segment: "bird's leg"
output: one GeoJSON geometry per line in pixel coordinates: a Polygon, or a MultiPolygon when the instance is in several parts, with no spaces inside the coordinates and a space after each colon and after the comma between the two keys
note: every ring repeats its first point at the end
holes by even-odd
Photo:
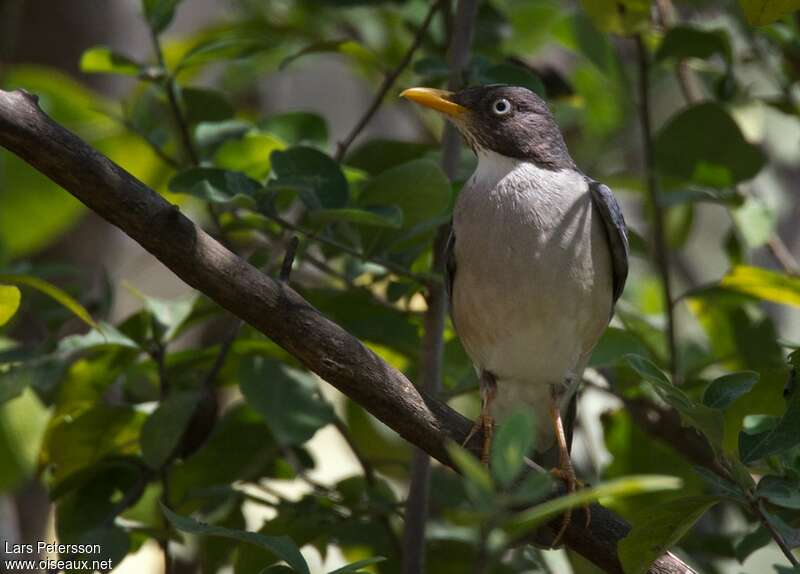
{"type": "MultiPolygon", "coordinates": [[[[574,493],[580,485],[573,468],[561,415],[560,402],[560,393],[554,388],[551,397],[549,411],[554,430],[558,448],[559,458],[559,466],[551,470],[552,475],[562,480],[566,483],[568,493],[574,493]]],[[[572,511],[568,510],[563,517],[561,526],[552,543],[552,547],[556,547],[571,523],[572,511]]],[[[586,527],[590,522],[590,513],[588,505],[585,509],[586,515],[586,527]]]]}
{"type": "Polygon", "coordinates": [[[483,432],[483,441],[480,460],[485,465],[489,464],[494,427],[494,420],[491,414],[491,405],[497,393],[497,384],[494,375],[487,371],[481,371],[480,379],[481,411],[478,418],[461,446],[466,446],[474,435],[481,429],[483,432]]]}

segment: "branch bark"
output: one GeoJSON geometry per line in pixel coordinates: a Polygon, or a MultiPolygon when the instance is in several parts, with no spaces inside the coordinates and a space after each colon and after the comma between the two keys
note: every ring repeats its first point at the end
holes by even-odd
{"type": "MultiPolygon", "coordinates": [[[[414,386],[403,374],[395,370],[338,325],[323,316],[291,288],[264,275],[192,223],[180,210],[39,110],[36,97],[22,91],[8,92],[0,90],[0,144],[54,181],[94,211],[131,237],[183,280],[271,338],[307,367],[358,403],[408,441],[449,467],[454,466],[445,449],[446,441],[464,442],[472,422],[414,386]]],[[[617,542],[628,533],[630,526],[613,512],[593,504],[591,525],[587,529],[576,520],[567,530],[563,540],[571,548],[609,573],[623,573],[616,551],[617,542]]],[[[648,571],[654,574],[684,574],[693,570],[671,554],[664,554],[648,571]]],[[[479,452],[482,436],[475,436],[468,446],[475,453],[479,452]]]]}

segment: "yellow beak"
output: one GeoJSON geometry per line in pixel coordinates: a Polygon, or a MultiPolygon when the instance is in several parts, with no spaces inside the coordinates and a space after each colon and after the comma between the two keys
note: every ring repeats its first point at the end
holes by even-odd
{"type": "Polygon", "coordinates": [[[433,109],[446,114],[452,117],[457,117],[463,114],[468,109],[453,102],[449,98],[452,94],[452,92],[430,88],[417,87],[404,90],[400,95],[423,106],[433,109]]]}

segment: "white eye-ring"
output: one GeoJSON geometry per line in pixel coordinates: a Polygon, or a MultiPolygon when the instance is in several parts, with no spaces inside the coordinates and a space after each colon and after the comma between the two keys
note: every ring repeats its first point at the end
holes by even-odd
{"type": "Polygon", "coordinates": [[[509,113],[512,108],[511,104],[507,98],[501,98],[494,101],[492,105],[492,109],[493,113],[499,116],[505,115],[509,113]]]}

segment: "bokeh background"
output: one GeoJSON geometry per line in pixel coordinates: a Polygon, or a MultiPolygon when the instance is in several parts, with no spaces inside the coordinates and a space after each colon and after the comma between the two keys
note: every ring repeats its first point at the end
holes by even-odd
{"type": "MultiPolygon", "coordinates": [[[[547,98],[581,170],[615,190],[632,232],[632,271],[615,320],[596,351],[582,395],[574,453],[579,472],[590,484],[636,473],[681,476],[683,489],[610,502],[630,519],[673,498],[720,491],[671,437],[649,433],[629,410],[633,400],[665,405],[623,357],[631,353],[649,358],[703,408],[709,384],[726,374],[747,372],[712,420],[725,419],[719,450],[743,464],[756,483],[768,475],[783,495],[764,494],[765,511],[790,545],[800,544],[799,432],[767,452],[745,452],[740,434],[770,432],[793,412],[787,355],[800,343],[800,237],[799,21],[792,2],[487,0],[480,2],[465,82],[524,84],[547,98]],[[652,125],[643,137],[641,113],[646,100],[652,125]],[[664,303],[664,265],[673,301],[664,303]],[[640,82],[645,58],[647,90],[640,82]]],[[[457,2],[448,0],[423,31],[427,1],[187,0],[183,2],[0,0],[0,85],[37,93],[44,110],[157,191],[267,273],[276,274],[291,236],[301,239],[291,282],[312,302],[417,381],[431,242],[475,160],[465,148],[452,184],[440,169],[442,120],[397,98],[403,88],[418,85],[442,87],[450,74],[447,56],[457,2]],[[337,143],[345,140],[419,33],[423,40],[339,165],[337,143]],[[183,118],[175,118],[170,89],[183,118]]],[[[167,527],[157,505],[166,481],[151,470],[168,467],[172,509],[225,527],[291,535],[316,573],[359,559],[385,555],[376,572],[397,572],[411,449],[402,440],[332,388],[303,372],[277,347],[191,290],[137,245],[13,155],[0,149],[0,283],[20,288],[4,291],[0,305],[15,309],[0,331],[0,539],[13,543],[47,540],[100,540],[125,572],[161,572],[167,527]]],[[[767,572],[787,562],[745,502],[731,498],[707,511],[682,541],[679,552],[702,572],[767,572]]],[[[469,571],[477,544],[469,488],[445,470],[434,467],[428,535],[429,572],[469,571]]],[[[176,572],[257,572],[271,560],[230,539],[187,540],[171,530],[176,572]]],[[[477,413],[474,376],[451,328],[447,326],[442,396],[469,417],[477,413]]],[[[491,571],[592,572],[590,564],[568,551],[516,551],[498,552],[491,571]]]]}

